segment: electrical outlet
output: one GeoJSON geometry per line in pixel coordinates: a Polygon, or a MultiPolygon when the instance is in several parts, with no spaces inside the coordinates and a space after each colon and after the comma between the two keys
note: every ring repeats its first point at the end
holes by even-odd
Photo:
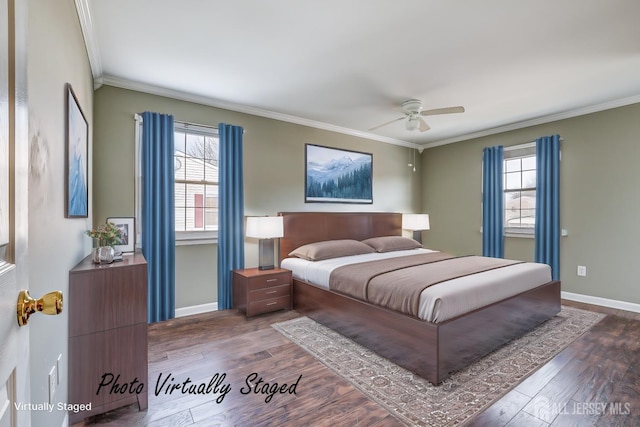
{"type": "Polygon", "coordinates": [[[586,266],[578,266],[577,269],[577,275],[583,277],[584,277],[587,275],[587,271],[586,266]]]}
{"type": "Polygon", "coordinates": [[[48,376],[49,392],[49,403],[53,405],[54,399],[54,395],[56,390],[57,382],[57,370],[55,364],[51,369],[48,376]]]}

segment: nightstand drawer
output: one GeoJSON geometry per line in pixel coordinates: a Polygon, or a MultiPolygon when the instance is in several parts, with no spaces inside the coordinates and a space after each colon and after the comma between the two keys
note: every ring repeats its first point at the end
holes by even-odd
{"type": "Polygon", "coordinates": [[[284,309],[290,309],[291,299],[289,295],[281,297],[273,298],[248,303],[247,311],[246,316],[252,316],[273,311],[284,309]]]}
{"type": "Polygon", "coordinates": [[[290,284],[291,280],[291,272],[281,273],[267,274],[249,278],[248,290],[255,290],[263,288],[273,287],[290,284]]]}
{"type": "Polygon", "coordinates": [[[288,284],[278,286],[265,288],[257,290],[250,291],[248,298],[250,302],[256,302],[261,300],[279,297],[284,296],[290,296],[291,290],[291,285],[287,283],[288,284]]]}
{"type": "Polygon", "coordinates": [[[249,268],[247,269],[238,269],[233,271],[233,299],[234,307],[249,317],[268,312],[284,309],[288,310],[292,308],[292,274],[290,270],[279,268],[275,268],[271,270],[260,270],[257,268],[249,268]]]}

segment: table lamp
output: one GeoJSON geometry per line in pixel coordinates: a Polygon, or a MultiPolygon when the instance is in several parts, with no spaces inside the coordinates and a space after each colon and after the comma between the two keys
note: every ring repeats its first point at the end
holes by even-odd
{"type": "Polygon", "coordinates": [[[402,214],[402,229],[410,230],[413,231],[413,239],[422,244],[422,230],[430,230],[429,215],[427,214],[402,214]]]}
{"type": "Polygon", "coordinates": [[[260,217],[247,217],[246,230],[246,236],[259,239],[259,270],[265,270],[274,269],[274,239],[283,237],[283,218],[280,216],[264,216],[260,217]]]}

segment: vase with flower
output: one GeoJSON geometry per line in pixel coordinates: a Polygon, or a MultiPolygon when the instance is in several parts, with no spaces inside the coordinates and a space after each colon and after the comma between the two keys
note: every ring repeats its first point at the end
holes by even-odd
{"type": "Polygon", "coordinates": [[[108,222],[85,232],[88,236],[94,239],[94,246],[92,252],[92,261],[97,264],[107,264],[113,262],[115,254],[115,250],[113,246],[119,244],[121,240],[121,231],[113,222],[108,222]]]}

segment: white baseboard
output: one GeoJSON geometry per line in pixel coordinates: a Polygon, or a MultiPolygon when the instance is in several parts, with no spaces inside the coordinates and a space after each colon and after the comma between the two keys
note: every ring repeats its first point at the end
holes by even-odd
{"type": "Polygon", "coordinates": [[[569,300],[602,306],[612,308],[628,311],[640,313],[640,304],[632,303],[628,302],[597,297],[561,291],[561,298],[569,300]]]}
{"type": "Polygon", "coordinates": [[[178,308],[175,311],[175,318],[181,317],[209,312],[218,310],[218,302],[209,303],[193,306],[178,308]]]}

